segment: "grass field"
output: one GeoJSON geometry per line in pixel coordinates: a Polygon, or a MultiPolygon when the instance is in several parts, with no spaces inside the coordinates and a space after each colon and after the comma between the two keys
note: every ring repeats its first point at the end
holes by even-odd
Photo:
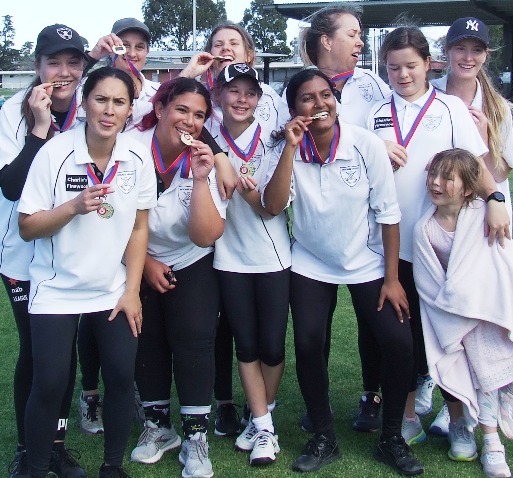
{"type": "MultiPolygon", "coordinates": [[[[339,294],[339,302],[334,321],[332,350],[330,363],[331,383],[331,400],[335,413],[336,430],[342,455],[342,459],[309,476],[320,477],[350,477],[354,478],[399,476],[385,466],[374,462],[372,455],[378,434],[363,434],[352,431],[351,424],[360,394],[360,368],[356,345],[356,332],[355,321],[347,290],[341,286],[339,294]]],[[[295,366],[291,330],[289,330],[287,348],[286,373],[278,396],[279,404],[274,415],[280,439],[281,452],[276,463],[270,467],[257,469],[249,467],[247,455],[233,451],[233,440],[216,437],[210,433],[210,455],[213,462],[215,476],[219,478],[246,477],[290,477],[299,475],[291,471],[290,466],[309,436],[298,428],[298,422],[304,407],[295,376],[295,366]]],[[[7,468],[13,456],[16,439],[12,393],[12,376],[18,344],[13,318],[3,287],[0,296],[0,347],[1,351],[0,388],[0,401],[2,405],[0,419],[0,465],[3,474],[7,477],[7,468]]],[[[478,461],[471,463],[453,463],[447,457],[448,446],[445,439],[430,436],[424,444],[415,446],[415,452],[425,465],[425,475],[431,477],[484,477],[478,461]]],[[[75,401],[70,418],[67,442],[68,447],[78,450],[82,456],[80,462],[91,478],[95,477],[102,460],[103,437],[99,436],[84,436],[79,433],[75,401]]],[[[125,467],[132,478],[157,478],[179,477],[181,472],[176,450],[165,454],[162,460],[154,465],[142,465],[129,462],[129,453],[136,443],[140,428],[135,424],[127,453],[125,467]]],[[[438,411],[441,401],[440,394],[435,391],[436,403],[433,413],[422,421],[426,429],[438,411]]],[[[243,399],[238,377],[234,376],[236,401],[242,405],[243,399]]],[[[506,444],[509,456],[513,458],[513,446],[511,442],[506,444]]],[[[179,424],[174,401],[174,424],[179,424]]],[[[478,434],[477,440],[480,448],[481,438],[478,434]]]]}

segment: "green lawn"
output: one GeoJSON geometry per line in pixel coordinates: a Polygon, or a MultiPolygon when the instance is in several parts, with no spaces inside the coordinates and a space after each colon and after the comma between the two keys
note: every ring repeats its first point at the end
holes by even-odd
{"type": "MultiPolygon", "coordinates": [[[[312,477],[393,477],[397,475],[385,466],[377,463],[372,458],[373,449],[378,436],[374,434],[361,434],[351,430],[351,424],[360,394],[359,358],[357,353],[355,320],[346,288],[340,287],[339,302],[334,321],[332,352],[330,364],[331,370],[331,400],[335,413],[336,429],[342,454],[341,460],[325,467],[312,477]]],[[[238,477],[290,477],[299,475],[290,470],[290,465],[309,436],[298,428],[298,421],[305,408],[295,378],[295,363],[292,346],[292,335],[289,329],[287,364],[283,383],[279,393],[279,405],[274,415],[280,439],[281,452],[276,463],[270,467],[257,469],[249,467],[247,455],[233,451],[233,440],[218,438],[210,434],[210,453],[214,467],[215,476],[219,478],[238,477]]],[[[16,438],[12,398],[12,377],[17,347],[17,340],[14,322],[3,288],[0,290],[0,343],[2,367],[0,373],[0,401],[3,405],[0,420],[0,466],[5,471],[13,456],[16,438]]],[[[452,463],[447,456],[446,439],[431,437],[424,444],[415,446],[415,451],[426,467],[426,477],[484,477],[478,461],[473,463],[452,463]]],[[[78,450],[82,456],[80,461],[90,476],[95,477],[102,458],[102,448],[103,440],[101,436],[90,437],[79,434],[76,409],[74,405],[69,424],[68,447],[78,450]]],[[[177,457],[178,451],[168,452],[161,461],[154,465],[141,465],[128,462],[130,450],[135,445],[140,429],[135,425],[127,454],[126,469],[133,478],[179,477],[181,470],[177,457]]],[[[436,405],[432,415],[422,420],[427,428],[438,410],[441,401],[440,394],[436,392],[436,405]]],[[[235,377],[237,402],[243,404],[243,399],[237,376],[235,377]]],[[[513,455],[513,444],[506,443],[510,458],[513,455]]],[[[175,415],[174,423],[178,425],[176,411],[177,405],[174,401],[175,415]]],[[[478,446],[482,439],[478,435],[478,446]]]]}

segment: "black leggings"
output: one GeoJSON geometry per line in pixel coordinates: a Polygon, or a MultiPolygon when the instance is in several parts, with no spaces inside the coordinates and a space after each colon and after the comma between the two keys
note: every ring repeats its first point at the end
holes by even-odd
{"type": "MultiPolygon", "coordinates": [[[[31,391],[33,370],[32,361],[32,344],[30,322],[28,311],[28,300],[30,289],[30,281],[20,281],[1,275],[6,290],[10,301],[17,328],[19,340],[19,351],[14,374],[14,404],[18,437],[18,444],[25,446],[25,408],[31,391]]],[[[65,437],[68,419],[73,395],[77,357],[74,349],[71,359],[71,364],[68,385],[61,403],[57,432],[54,439],[63,441],[65,437]]]]}
{"type": "Polygon", "coordinates": [[[163,294],[152,289],[143,281],[141,292],[144,322],[137,355],[136,380],[141,399],[145,401],[169,400],[173,370],[180,406],[208,406],[211,402],[214,378],[214,345],[219,303],[219,289],[217,276],[212,266],[213,252],[184,269],[175,271],[177,281],[176,288],[163,294]]]}
{"type": "Polygon", "coordinates": [[[249,363],[259,360],[267,366],[273,367],[282,363],[285,357],[285,339],[288,316],[290,269],[269,273],[238,273],[222,271],[218,271],[220,280],[222,302],[235,338],[236,352],[238,360],[245,363],[249,363]]]}
{"type": "Polygon", "coordinates": [[[78,329],[78,355],[82,378],[82,389],[89,391],[98,389],[99,384],[100,364],[100,358],[97,344],[94,335],[94,322],[89,315],[85,315],[80,318],[78,329]]]}
{"type": "MultiPolygon", "coordinates": [[[[329,380],[325,350],[326,344],[326,325],[332,319],[338,286],[307,278],[296,273],[291,273],[291,306],[294,330],[297,375],[301,391],[316,433],[333,432],[333,421],[329,403],[329,380]]],[[[399,435],[412,371],[412,340],[409,321],[399,322],[391,304],[386,301],[380,313],[376,310],[383,279],[379,279],[371,282],[348,286],[357,318],[360,327],[366,327],[374,336],[382,357],[381,380],[383,396],[383,435],[399,435]]]]}
{"type": "MultiPolygon", "coordinates": [[[[25,422],[29,468],[32,478],[44,477],[48,470],[55,426],[58,420],[59,404],[63,397],[70,372],[71,358],[75,350],[75,340],[79,317],[79,314],[45,315],[36,315],[30,314],[34,363],[33,385],[27,404],[25,422]]],[[[105,432],[104,461],[110,465],[121,466],[131,430],[133,414],[134,393],[133,382],[137,340],[132,333],[124,313],[120,312],[112,322],[107,320],[111,311],[89,313],[94,323],[94,333],[99,349],[105,392],[103,404],[103,416],[105,432]]]]}
{"type": "Polygon", "coordinates": [[[233,399],[233,376],[232,372],[233,358],[233,336],[227,316],[221,304],[220,309],[218,326],[216,330],[215,347],[215,372],[214,395],[215,399],[219,401],[228,401],[233,399]]]}

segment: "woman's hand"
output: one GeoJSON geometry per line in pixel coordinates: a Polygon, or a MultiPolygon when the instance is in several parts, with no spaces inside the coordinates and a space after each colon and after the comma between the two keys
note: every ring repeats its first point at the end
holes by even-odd
{"type": "Polygon", "coordinates": [[[239,194],[244,197],[246,195],[252,191],[256,190],[257,183],[255,179],[252,177],[248,176],[246,177],[239,177],[238,179],[237,186],[236,188],[239,194]]]}
{"type": "Polygon", "coordinates": [[[185,68],[180,72],[179,77],[194,78],[201,75],[207,71],[211,66],[214,60],[214,58],[210,53],[206,52],[201,52],[192,56],[189,62],[185,68]]]}
{"type": "Polygon", "coordinates": [[[164,293],[175,288],[176,278],[174,282],[173,282],[168,279],[170,270],[172,272],[170,267],[147,254],[146,257],[143,272],[143,276],[146,282],[155,290],[160,293],[164,293]]]}
{"type": "Polygon", "coordinates": [[[308,127],[313,121],[311,117],[301,116],[296,116],[284,126],[285,132],[285,139],[288,146],[297,147],[303,138],[305,132],[308,131],[308,127]]]}
{"type": "Polygon", "coordinates": [[[216,171],[216,179],[220,195],[223,200],[229,199],[232,197],[233,193],[237,186],[238,176],[230,161],[224,152],[220,152],[214,156],[216,171]]]}
{"type": "Polygon", "coordinates": [[[478,129],[481,137],[484,143],[488,146],[488,120],[483,112],[479,109],[470,105],[468,108],[472,118],[478,129]]]}
{"type": "Polygon", "coordinates": [[[99,60],[113,53],[112,47],[115,45],[123,45],[123,41],[119,37],[113,33],[112,33],[100,38],[97,43],[92,50],[88,53],[90,57],[95,60],[99,60]]]}
{"type": "Polygon", "coordinates": [[[505,238],[510,239],[511,241],[510,224],[510,218],[504,203],[499,202],[491,200],[486,204],[485,227],[485,234],[488,238],[488,243],[491,247],[497,239],[501,247],[505,248],[505,238]]]}
{"type": "Polygon", "coordinates": [[[53,88],[51,83],[44,83],[35,87],[34,87],[28,100],[29,106],[34,116],[35,124],[31,133],[42,139],[46,139],[52,121],[50,108],[52,103],[51,96],[53,92],[53,88]]]}
{"type": "Polygon", "coordinates": [[[191,168],[194,180],[206,181],[210,172],[214,165],[214,156],[210,147],[206,144],[198,140],[194,140],[191,145],[191,149],[192,153],[191,158],[191,168]]]}
{"type": "Polygon", "coordinates": [[[136,337],[141,333],[142,321],[143,320],[142,313],[142,305],[138,291],[126,290],[125,291],[112,311],[108,319],[110,321],[114,320],[120,311],[124,312],[126,316],[134,337],[136,337]]]}
{"type": "Polygon", "coordinates": [[[381,289],[377,310],[381,311],[383,307],[385,300],[389,301],[394,309],[398,318],[399,322],[403,322],[405,316],[409,319],[410,317],[409,306],[405,292],[398,279],[390,280],[385,280],[381,289]]]}
{"type": "Polygon", "coordinates": [[[405,166],[407,162],[407,149],[400,145],[395,142],[387,140],[384,141],[390,161],[401,167],[405,166]]]}
{"type": "Polygon", "coordinates": [[[98,208],[103,202],[103,196],[114,192],[114,190],[110,188],[105,184],[97,184],[83,190],[80,194],[70,201],[72,204],[74,215],[82,215],[87,214],[98,209],[98,208]]]}

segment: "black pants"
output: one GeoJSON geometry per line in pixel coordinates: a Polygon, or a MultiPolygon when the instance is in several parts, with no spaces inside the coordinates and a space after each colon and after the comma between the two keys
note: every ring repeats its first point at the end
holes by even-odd
{"type": "Polygon", "coordinates": [[[211,403],[214,378],[214,345],[219,303],[219,289],[217,276],[212,266],[213,254],[209,254],[186,268],[175,272],[177,281],[176,288],[163,294],[151,289],[144,281],[141,290],[144,322],[137,355],[136,372],[136,380],[141,399],[145,401],[169,400],[173,371],[180,405],[185,406],[205,406],[211,403]]]}
{"type": "MultiPolygon", "coordinates": [[[[296,368],[299,385],[315,430],[319,433],[332,432],[333,422],[329,402],[329,381],[326,354],[326,326],[332,319],[338,286],[307,278],[296,273],[291,273],[291,306],[294,329],[296,360],[296,368]]],[[[412,339],[409,321],[399,322],[392,306],[387,301],[380,313],[376,310],[383,279],[370,282],[348,286],[359,325],[367,329],[372,333],[381,352],[381,381],[383,396],[383,433],[389,435],[400,434],[402,419],[412,373],[412,339]]]]}
{"type": "MultiPolygon", "coordinates": [[[[34,363],[33,385],[27,404],[25,422],[29,468],[32,478],[44,477],[48,469],[55,427],[58,420],[59,405],[65,392],[70,372],[71,358],[76,349],[75,340],[79,318],[79,314],[53,315],[31,315],[32,343],[34,363]]],[[[131,430],[133,411],[134,390],[133,385],[137,338],[133,337],[125,314],[120,312],[113,321],[107,321],[111,310],[87,314],[94,320],[94,333],[100,355],[105,392],[103,404],[103,415],[105,434],[104,462],[118,466],[122,464],[124,454],[131,430]]]]}
{"type": "Polygon", "coordinates": [[[99,385],[100,363],[100,358],[97,344],[94,335],[94,322],[89,315],[85,315],[80,318],[78,330],[78,355],[82,378],[82,389],[88,391],[97,389],[99,385]]]}
{"type": "MultiPolygon", "coordinates": [[[[32,344],[30,322],[28,311],[28,299],[30,291],[30,281],[20,281],[1,275],[5,287],[10,301],[17,328],[19,341],[19,349],[14,376],[14,402],[18,439],[18,444],[25,446],[25,411],[32,384],[33,367],[32,352],[32,344]]],[[[67,386],[61,404],[57,432],[54,439],[64,440],[69,416],[75,381],[77,356],[74,348],[72,354],[70,372],[67,386]]]]}
{"type": "Polygon", "coordinates": [[[216,330],[215,349],[215,371],[214,396],[216,400],[224,400],[228,401],[233,399],[233,376],[232,372],[233,360],[233,336],[228,319],[221,302],[218,325],[216,330]]]}

